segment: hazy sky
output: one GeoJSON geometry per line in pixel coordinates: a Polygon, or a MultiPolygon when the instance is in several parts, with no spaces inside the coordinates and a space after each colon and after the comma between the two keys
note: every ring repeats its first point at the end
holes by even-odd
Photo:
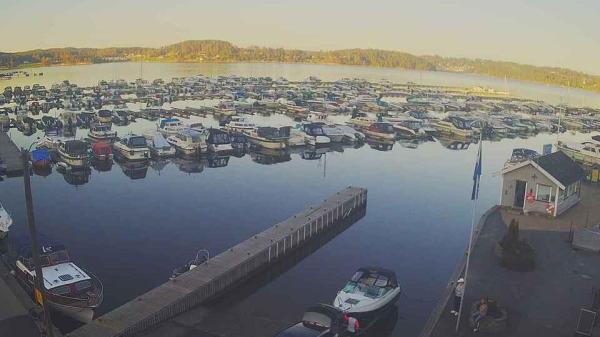
{"type": "Polygon", "coordinates": [[[240,46],[252,45],[319,50],[347,48],[376,48],[405,51],[416,54],[436,54],[444,56],[475,57],[514,61],[531,64],[567,67],[600,75],[600,0],[494,0],[411,0],[301,0],[260,1],[144,0],[0,0],[0,51],[12,51],[56,47],[160,46],[188,39],[223,39],[240,46]]]}

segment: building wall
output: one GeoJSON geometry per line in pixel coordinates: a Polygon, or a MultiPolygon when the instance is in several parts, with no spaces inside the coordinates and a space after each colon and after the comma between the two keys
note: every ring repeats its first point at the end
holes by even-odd
{"type": "MultiPolygon", "coordinates": [[[[578,192],[567,197],[563,200],[559,199],[558,206],[556,212],[556,216],[560,215],[561,214],[578,203],[581,199],[580,197],[581,193],[581,182],[576,182],[575,185],[577,185],[577,190],[578,192]]],[[[561,196],[565,194],[567,192],[561,189],[560,193],[561,196]]]]}
{"type": "MultiPolygon", "coordinates": [[[[507,173],[503,175],[503,184],[501,200],[501,205],[504,206],[513,207],[515,198],[516,183],[518,179],[527,182],[526,193],[532,192],[535,196],[536,192],[536,185],[541,184],[553,187],[553,192],[556,196],[557,186],[541,172],[531,165],[528,165],[507,173]]],[[[526,212],[534,212],[547,214],[546,208],[548,203],[546,202],[535,200],[532,204],[525,199],[523,210],[526,212]]]]}

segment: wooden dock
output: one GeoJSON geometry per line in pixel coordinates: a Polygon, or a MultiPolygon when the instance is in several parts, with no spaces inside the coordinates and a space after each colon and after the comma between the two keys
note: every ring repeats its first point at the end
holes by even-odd
{"type": "Polygon", "coordinates": [[[10,138],[6,132],[0,132],[0,175],[6,175],[10,177],[15,176],[19,176],[23,174],[23,165],[20,152],[18,148],[10,138]]]}
{"type": "Polygon", "coordinates": [[[319,240],[335,229],[342,226],[357,213],[364,212],[367,202],[367,190],[362,188],[348,187],[325,200],[319,205],[310,207],[287,219],[223,252],[197,268],[159,286],[68,334],[74,337],[93,337],[134,336],[174,317],[224,293],[242,282],[275,264],[307,244],[319,240]]]}

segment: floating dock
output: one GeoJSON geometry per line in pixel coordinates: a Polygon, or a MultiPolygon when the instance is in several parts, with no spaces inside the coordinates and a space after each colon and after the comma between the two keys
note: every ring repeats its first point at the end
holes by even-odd
{"type": "Polygon", "coordinates": [[[222,294],[261,271],[265,270],[285,257],[291,255],[301,247],[319,239],[338,227],[344,226],[346,220],[365,209],[367,202],[367,190],[362,188],[348,187],[325,200],[319,205],[310,207],[212,258],[206,263],[178,277],[159,286],[72,332],[67,336],[80,337],[93,337],[134,336],[222,294]]]}
{"type": "Polygon", "coordinates": [[[21,154],[18,148],[10,138],[6,132],[0,132],[0,175],[6,175],[10,177],[14,176],[18,176],[22,175],[24,170],[22,161],[21,154]]]}

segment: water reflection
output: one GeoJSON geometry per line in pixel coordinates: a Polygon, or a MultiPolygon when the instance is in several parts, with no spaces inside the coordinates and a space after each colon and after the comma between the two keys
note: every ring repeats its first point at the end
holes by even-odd
{"type": "Polygon", "coordinates": [[[114,162],[112,159],[108,160],[101,160],[94,158],[93,157],[91,161],[91,165],[96,171],[101,172],[107,172],[111,171],[114,162]]]}
{"type": "Polygon", "coordinates": [[[149,166],[149,161],[117,161],[117,163],[121,168],[124,174],[133,180],[141,179],[145,179],[149,166]]]}
{"type": "Polygon", "coordinates": [[[448,149],[453,150],[467,150],[473,141],[474,140],[464,139],[455,139],[442,137],[438,137],[437,139],[441,145],[448,149]]]}
{"type": "Polygon", "coordinates": [[[367,138],[367,143],[372,149],[380,151],[389,151],[393,149],[394,141],[390,141],[377,139],[367,138]]]}
{"type": "Polygon", "coordinates": [[[286,162],[291,160],[291,156],[289,150],[283,150],[269,149],[257,147],[253,147],[250,151],[250,156],[253,161],[259,164],[267,165],[271,165],[286,162]]]}
{"type": "Polygon", "coordinates": [[[229,162],[230,156],[209,155],[207,159],[209,169],[210,168],[216,168],[225,167],[227,166],[229,162]]]}
{"type": "Polygon", "coordinates": [[[196,159],[182,158],[178,157],[172,159],[173,163],[177,166],[180,171],[186,173],[190,174],[195,173],[200,173],[204,171],[204,163],[200,159],[196,159]]]}
{"type": "Polygon", "coordinates": [[[76,186],[80,186],[86,184],[90,181],[91,173],[91,169],[88,167],[76,168],[78,169],[62,166],[57,166],[57,172],[63,175],[64,180],[70,185],[76,186]]]}

